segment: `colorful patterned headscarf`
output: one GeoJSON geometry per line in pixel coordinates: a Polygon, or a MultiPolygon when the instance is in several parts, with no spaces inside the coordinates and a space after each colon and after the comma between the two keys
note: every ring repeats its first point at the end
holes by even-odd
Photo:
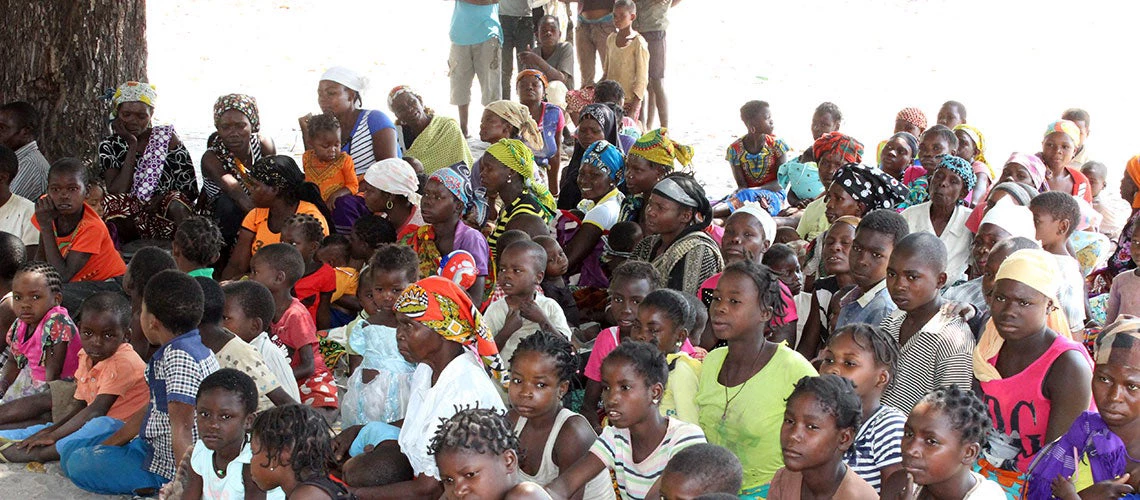
{"type": "Polygon", "coordinates": [[[859,141],[838,131],[834,131],[823,135],[813,143],[812,149],[814,157],[818,160],[837,152],[841,153],[842,157],[840,161],[845,164],[861,162],[864,147],[859,141]]]}
{"type": "Polygon", "coordinates": [[[908,190],[901,182],[876,167],[872,167],[856,163],[848,163],[835,172],[832,183],[837,183],[856,201],[866,206],[868,212],[875,209],[893,209],[905,200],[908,190]]]}
{"type": "Polygon", "coordinates": [[[690,146],[678,143],[667,136],[667,130],[665,127],[649,131],[639,137],[629,150],[628,155],[641,157],[655,164],[666,167],[666,173],[672,172],[674,168],[674,162],[678,162],[683,166],[690,166],[694,155],[694,149],[690,146]]]}
{"type": "Polygon", "coordinates": [[[117,87],[111,99],[112,103],[110,114],[110,119],[115,119],[120,105],[127,102],[141,102],[153,108],[155,107],[157,100],[157,91],[156,86],[145,82],[127,81],[117,87]]]}
{"type": "Polygon", "coordinates": [[[1140,348],[1140,318],[1131,315],[1121,314],[1110,324],[1105,326],[1096,340],[1094,358],[1096,364],[1108,364],[1111,353],[1115,350],[1124,350],[1129,351],[1140,348]]]}
{"type": "Polygon", "coordinates": [[[1013,153],[1004,164],[1014,163],[1025,168],[1029,174],[1034,187],[1039,189],[1045,182],[1046,167],[1041,158],[1033,154],[1013,153]]]}
{"type": "Polygon", "coordinates": [[[459,162],[448,167],[442,168],[431,174],[428,180],[434,180],[439,182],[452,193],[464,208],[462,217],[466,218],[470,213],[475,213],[478,220],[482,221],[485,215],[486,203],[481,193],[475,191],[470,181],[470,168],[463,162],[459,162]]]}
{"type": "MultiPolygon", "coordinates": [[[[986,147],[984,136],[979,129],[971,125],[963,123],[958,125],[953,128],[953,131],[962,131],[966,133],[974,143],[977,152],[975,157],[971,159],[971,160],[989,164],[984,155],[986,147]]],[[[993,173],[991,170],[991,176],[993,173]]]]}
{"type": "Polygon", "coordinates": [[[620,120],[614,109],[610,104],[604,103],[594,103],[585,106],[582,110],[579,117],[579,123],[586,118],[593,119],[599,123],[603,132],[603,139],[613,144],[620,144],[619,135],[620,120]]]}
{"type": "MultiPolygon", "coordinates": [[[[1126,173],[1137,186],[1140,186],[1140,156],[1133,156],[1126,164],[1126,173]]],[[[1140,191],[1137,194],[1131,202],[1132,208],[1140,208],[1140,191]]]]}
{"type": "Polygon", "coordinates": [[[529,76],[534,76],[540,79],[543,84],[544,91],[549,85],[548,79],[543,72],[535,69],[527,69],[519,71],[515,79],[515,85],[524,77],[529,76]]]}
{"type": "Polygon", "coordinates": [[[221,116],[227,111],[232,110],[236,110],[245,115],[250,122],[252,132],[255,133],[259,132],[259,114],[256,99],[251,96],[243,94],[228,94],[218,98],[214,105],[213,110],[214,122],[216,128],[220,126],[221,116]]]}
{"type": "MultiPolygon", "coordinates": [[[[960,177],[966,187],[967,191],[972,191],[977,181],[977,177],[973,170],[970,162],[954,155],[945,154],[940,156],[940,167],[948,169],[960,177]]],[[[930,175],[933,179],[933,174],[930,175]]]]}
{"type": "Polygon", "coordinates": [[[489,154],[508,168],[520,174],[523,178],[526,185],[542,206],[553,213],[556,203],[548,188],[540,183],[535,181],[534,174],[536,167],[533,151],[521,141],[514,139],[503,139],[487,148],[486,153],[489,154]]]}
{"type": "Polygon", "coordinates": [[[920,132],[927,130],[927,119],[924,113],[921,109],[913,107],[908,107],[903,109],[897,114],[896,119],[904,121],[917,127],[920,132]]]}
{"type": "Polygon", "coordinates": [[[605,140],[601,140],[593,143],[587,147],[583,155],[582,161],[582,165],[589,165],[599,169],[606,173],[610,180],[616,184],[620,184],[624,177],[624,159],[619,149],[605,140]]]}
{"type": "Polygon", "coordinates": [[[419,281],[405,289],[397,299],[394,306],[395,311],[403,314],[436,332],[447,340],[458,343],[474,351],[482,359],[484,366],[491,378],[501,384],[506,383],[506,371],[492,334],[483,321],[482,316],[465,291],[452,281],[437,275],[419,281]]]}
{"type": "Polygon", "coordinates": [[[404,160],[399,158],[388,158],[372,164],[366,171],[364,175],[364,181],[377,189],[391,194],[403,196],[414,206],[419,206],[422,198],[418,193],[419,181],[414,168],[404,160]]]}
{"type": "Polygon", "coordinates": [[[1080,129],[1075,123],[1069,120],[1059,120],[1050,124],[1043,135],[1046,137],[1051,134],[1059,132],[1066,134],[1070,137],[1075,147],[1081,143],[1080,138],[1080,129]]]}
{"type": "Polygon", "coordinates": [[[500,100],[488,104],[485,109],[493,113],[519,130],[519,135],[523,142],[533,150],[542,150],[544,146],[544,140],[528,108],[520,103],[508,100],[500,100]]]}
{"type": "Polygon", "coordinates": [[[250,176],[254,179],[273,188],[277,188],[287,191],[292,190],[305,181],[304,176],[292,158],[284,155],[277,155],[264,157],[256,162],[250,169],[250,176]]]}

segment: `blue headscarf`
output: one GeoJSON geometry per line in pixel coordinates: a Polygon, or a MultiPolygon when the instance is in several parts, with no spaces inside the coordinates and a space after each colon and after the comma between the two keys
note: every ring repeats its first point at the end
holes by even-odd
{"type": "Polygon", "coordinates": [[[620,184],[624,179],[624,159],[619,148],[605,140],[601,140],[593,143],[586,148],[583,154],[582,160],[582,164],[591,166],[599,169],[605,172],[615,185],[620,184]]]}
{"type": "Polygon", "coordinates": [[[462,217],[466,217],[474,212],[481,223],[485,217],[486,205],[481,189],[476,192],[470,181],[470,168],[462,161],[450,166],[439,169],[430,175],[429,180],[437,180],[453,194],[464,208],[462,217]]]}
{"type": "MultiPolygon", "coordinates": [[[[970,162],[959,157],[947,154],[940,156],[940,167],[948,169],[960,177],[968,191],[972,191],[977,179],[970,162]]],[[[934,176],[931,173],[931,178],[934,176]]]]}

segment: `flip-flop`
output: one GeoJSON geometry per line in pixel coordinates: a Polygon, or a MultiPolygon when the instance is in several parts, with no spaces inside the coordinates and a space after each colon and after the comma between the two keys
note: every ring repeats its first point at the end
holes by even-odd
{"type": "Polygon", "coordinates": [[[9,440],[2,443],[0,443],[0,463],[13,463],[3,455],[3,451],[7,450],[16,444],[16,441],[9,440]]]}

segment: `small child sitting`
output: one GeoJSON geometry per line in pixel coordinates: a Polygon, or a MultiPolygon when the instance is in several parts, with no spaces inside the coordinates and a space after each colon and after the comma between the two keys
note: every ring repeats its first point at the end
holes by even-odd
{"type": "MultiPolygon", "coordinates": [[[[769,105],[766,101],[749,101],[740,108],[740,118],[747,128],[747,133],[727,148],[726,157],[736,183],[737,191],[729,200],[733,210],[746,201],[757,201],[762,203],[773,217],[779,213],[785,201],[786,196],[777,181],[778,168],[786,161],[786,155],[790,148],[785,142],[774,135],[774,128],[769,105]]],[[[720,217],[726,217],[731,210],[726,206],[724,211],[713,215],[720,217]]]]}
{"type": "Polygon", "coordinates": [[[35,203],[11,191],[11,181],[17,177],[19,170],[19,162],[14,151],[0,144],[0,231],[19,236],[26,247],[32,250],[39,244],[39,231],[32,223],[35,210],[35,203]]]}
{"type": "MultiPolygon", "coordinates": [[[[1140,268],[1123,271],[1114,278],[1110,289],[1106,307],[1106,324],[1116,321],[1122,315],[1140,316],[1140,294],[1134,293],[1140,286],[1140,268]],[[1126,289],[1130,293],[1125,293],[1126,289]]],[[[1135,224],[1131,232],[1132,241],[1140,241],[1140,224],[1135,224]]],[[[1140,262],[1140,252],[1135,252],[1132,257],[1133,263],[1140,262]]]]}
{"type": "Polygon", "coordinates": [[[57,269],[63,282],[91,281],[101,282],[123,275],[127,268],[115,247],[102,219],[84,201],[89,172],[80,160],[73,158],[62,158],[53,163],[48,174],[48,194],[38,200],[36,214],[33,223],[40,232],[39,251],[47,262],[57,269]]]}
{"type": "Polygon", "coordinates": [[[637,223],[632,221],[625,221],[614,224],[611,228],[608,235],[604,236],[603,268],[607,273],[607,278],[611,278],[613,272],[616,268],[629,259],[632,254],[633,249],[644,236],[643,228],[637,223]]]}
{"type": "Polygon", "coordinates": [[[861,402],[851,381],[835,375],[822,375],[817,377],[802,377],[788,398],[780,435],[784,466],[776,471],[766,498],[773,500],[797,500],[801,498],[832,498],[857,500],[878,498],[878,492],[843,461],[843,456],[853,443],[860,422],[861,402]]]}
{"type": "MultiPolygon", "coordinates": [[[[793,303],[798,300],[803,287],[804,276],[801,270],[799,259],[794,249],[785,244],[777,243],[770,246],[761,259],[761,263],[767,266],[788,290],[790,297],[786,302],[793,303]]],[[[793,319],[786,317],[780,322],[777,317],[772,321],[769,340],[773,342],[787,342],[789,346],[794,346],[798,343],[799,333],[796,328],[799,323],[797,311],[797,318],[793,319]]]]}
{"type": "MultiPolygon", "coordinates": [[[[1037,240],[1041,243],[1043,249],[1053,255],[1060,271],[1061,285],[1058,295],[1058,305],[1065,313],[1069,322],[1070,330],[1074,333],[1083,332],[1087,309],[1086,304],[1084,282],[1078,262],[1068,251],[1067,242],[1075,230],[1080,217],[1080,205],[1072,195],[1058,191],[1047,191],[1033,198],[1030,203],[1029,207],[1033,214],[1037,240]]],[[[1083,335],[1074,335],[1074,340],[1083,341],[1083,335]]]]}
{"type": "Polygon", "coordinates": [[[840,299],[840,303],[849,302],[840,308],[833,330],[852,323],[864,323],[877,325],[897,309],[887,289],[886,279],[886,269],[893,249],[898,242],[910,232],[905,219],[893,210],[879,209],[868,213],[858,224],[849,254],[850,272],[856,287],[840,299]]]}
{"type": "Polygon", "coordinates": [[[131,343],[141,358],[148,359],[154,348],[148,341],[143,333],[141,321],[141,313],[144,290],[150,278],[162,271],[169,270],[177,270],[177,264],[169,253],[158,247],[149,246],[138,249],[133,256],[122,279],[122,290],[130,299],[132,310],[132,323],[129,332],[131,343]]]}
{"type": "Polygon", "coordinates": [[[159,346],[147,364],[150,404],[128,419],[124,425],[103,441],[73,451],[64,463],[64,473],[79,487],[95,493],[118,495],[154,491],[174,478],[179,460],[191,450],[198,437],[193,418],[198,386],[205,377],[219,368],[212,352],[202,344],[197,328],[202,316],[203,294],[200,287],[194,279],[176,270],[167,270],[156,274],[148,282],[143,292],[141,322],[144,335],[151,344],[159,346]],[[142,428],[133,426],[137,422],[142,422],[142,428]]]}
{"type": "Polygon", "coordinates": [[[286,494],[278,487],[263,493],[257,486],[251,474],[251,463],[253,456],[247,434],[255,416],[258,403],[258,392],[255,381],[246,374],[234,368],[223,368],[206,377],[199,386],[196,402],[196,426],[206,435],[196,442],[189,460],[191,471],[182,498],[234,499],[255,497],[276,500],[284,500],[286,494]]]}
{"type": "MultiPolygon", "coordinates": [[[[24,265],[27,259],[27,252],[22,240],[17,236],[10,233],[0,232],[0,331],[7,331],[17,319],[17,315],[14,309],[12,285],[16,272],[24,265]]],[[[7,354],[0,354],[1,359],[7,354]]]]}
{"type": "Polygon", "coordinates": [[[203,344],[213,352],[221,368],[230,368],[239,370],[254,381],[257,391],[257,411],[263,411],[275,405],[293,404],[298,403],[283,388],[281,383],[268,368],[258,350],[222,326],[225,301],[225,294],[218,283],[207,277],[194,278],[202,288],[204,299],[203,316],[198,328],[203,344]]]}
{"type": "MultiPolygon", "coordinates": [[[[43,262],[28,262],[17,271],[12,283],[13,303],[18,316],[5,336],[8,354],[0,380],[0,402],[9,404],[18,399],[48,390],[48,382],[72,378],[78,365],[78,356],[81,346],[76,337],[78,332],[75,324],[62,306],[61,278],[53,266],[43,262]]],[[[28,421],[17,421],[2,419],[0,423],[11,424],[21,427],[45,422],[37,416],[28,421]]]]}
{"type": "MultiPolygon", "coordinates": [[[[369,269],[366,265],[359,275],[355,299],[361,305],[361,309],[343,328],[345,354],[348,356],[348,367],[347,374],[352,375],[363,361],[363,354],[354,350],[353,345],[353,335],[358,324],[367,325],[371,316],[377,313],[378,309],[373,298],[373,280],[369,269]]],[[[331,336],[334,331],[329,331],[331,336]]]]}
{"type": "MultiPolygon", "coordinates": [[[[100,292],[86,299],[80,309],[79,341],[84,346],[79,354],[73,398],[67,407],[57,407],[52,400],[52,391],[44,392],[19,401],[37,413],[48,407],[52,414],[61,416],[52,424],[44,424],[0,433],[0,437],[23,441],[14,445],[1,445],[4,460],[12,462],[45,462],[66,459],[70,451],[99,443],[120,427],[148,403],[148,393],[144,363],[130,346],[128,332],[131,319],[130,302],[118,292],[100,292]]],[[[52,383],[56,392],[65,388],[52,383]]]]}
{"type": "Polygon", "coordinates": [[[396,345],[396,319],[393,307],[399,294],[418,279],[418,257],[408,246],[385,244],[378,249],[366,271],[371,297],[371,313],[365,320],[355,323],[348,336],[350,348],[363,358],[349,378],[342,406],[341,416],[344,428],[376,421],[390,423],[403,419],[407,406],[411,377],[416,367],[401,356],[396,345]]]}
{"type": "Polygon", "coordinates": [[[693,327],[695,313],[685,295],[675,290],[659,289],[648,294],[639,306],[637,318],[632,329],[632,340],[649,343],[656,346],[665,355],[669,368],[669,379],[660,403],[660,409],[663,415],[676,418],[689,423],[698,424],[698,408],[695,400],[699,383],[701,364],[681,350],[693,327]]]}
{"type": "Polygon", "coordinates": [[[707,443],[700,443],[688,447],[674,455],[667,464],[661,477],[660,493],[662,498],[671,499],[689,498],[694,499],[716,493],[726,494],[735,499],[741,489],[743,478],[742,466],[735,454],[723,447],[707,443]]]}
{"type": "Polygon", "coordinates": [[[518,241],[500,251],[501,266],[497,278],[497,283],[503,290],[506,297],[489,305],[484,316],[484,322],[494,336],[503,359],[509,359],[519,341],[538,330],[562,333],[569,341],[571,333],[564,314],[558,302],[535,292],[535,287],[543,280],[547,261],[546,253],[542,246],[532,241],[518,241]]]}
{"type": "Polygon", "coordinates": [[[288,358],[282,348],[274,344],[267,333],[273,322],[276,311],[273,295],[264,285],[252,280],[226,282],[222,288],[225,295],[225,303],[223,311],[223,327],[257,350],[266,366],[273,374],[279,385],[292,400],[301,401],[300,393],[288,358]]]}
{"type": "Polygon", "coordinates": [[[349,259],[348,268],[361,269],[371,258],[376,249],[382,244],[397,242],[397,232],[390,222],[386,219],[376,215],[366,214],[355,221],[348,236],[349,242],[349,259]]]}
{"type": "Polygon", "coordinates": [[[336,287],[331,297],[330,313],[331,321],[331,327],[338,327],[349,323],[361,310],[361,304],[356,295],[360,277],[360,270],[349,267],[350,257],[350,243],[347,236],[339,234],[331,234],[323,239],[314,259],[330,266],[335,270],[336,287]]]}
{"type": "Polygon", "coordinates": [[[293,286],[302,276],[305,266],[304,261],[299,251],[288,243],[266,245],[251,259],[251,279],[266,286],[274,297],[275,313],[271,329],[273,343],[287,349],[294,377],[294,382],[298,384],[301,395],[301,403],[318,408],[327,418],[335,418],[338,401],[337,390],[333,374],[327,367],[319,350],[315,324],[311,315],[302,303],[292,295],[293,286]]]}
{"type": "Polygon", "coordinates": [[[542,246],[548,256],[544,276],[540,284],[544,295],[556,301],[563,311],[569,327],[574,328],[580,324],[579,311],[573,295],[566,282],[565,275],[567,271],[568,261],[564,251],[555,238],[548,236],[537,236],[532,240],[542,246]]]}
{"type": "Polygon", "coordinates": [[[1131,206],[1119,196],[1115,196],[1110,192],[1105,191],[1108,172],[1106,166],[1099,162],[1092,161],[1085,163],[1081,168],[1081,172],[1089,179],[1089,187],[1092,198],[1092,206],[1102,217],[1099,231],[1113,241],[1117,240],[1131,212],[1131,206]]]}
{"type": "Polygon", "coordinates": [[[322,198],[329,207],[333,207],[335,200],[341,196],[358,194],[359,182],[352,157],[342,150],[341,125],[336,117],[330,114],[323,114],[312,117],[308,122],[308,136],[313,147],[302,155],[302,162],[306,182],[310,182],[318,186],[322,198]]]}
{"type": "Polygon", "coordinates": [[[321,243],[324,238],[323,227],[319,220],[308,214],[296,214],[287,220],[281,232],[281,242],[291,245],[299,251],[304,263],[304,273],[294,286],[293,293],[314,319],[317,329],[322,330],[329,328],[331,322],[330,311],[332,296],[336,289],[336,273],[332,266],[314,259],[321,243]]]}
{"type": "Polygon", "coordinates": [[[196,216],[187,219],[178,227],[171,243],[171,255],[179,269],[193,277],[201,277],[213,278],[214,271],[212,267],[219,258],[224,244],[220,229],[211,218],[196,216]]]}
{"type": "Polygon", "coordinates": [[[459,498],[470,497],[491,500],[534,498],[549,498],[538,484],[520,481],[518,476],[520,444],[506,417],[499,409],[469,408],[458,412],[440,424],[431,442],[430,453],[434,455],[446,498],[459,498]],[[472,474],[473,469],[479,471],[478,477],[472,474]]]}
{"type": "Polygon", "coordinates": [[[333,456],[332,442],[333,432],[326,420],[311,407],[303,405],[288,405],[271,409],[257,415],[252,424],[249,448],[251,452],[249,476],[258,489],[266,492],[280,487],[286,498],[301,498],[313,500],[338,500],[350,497],[344,483],[330,476],[329,466],[333,456]]]}

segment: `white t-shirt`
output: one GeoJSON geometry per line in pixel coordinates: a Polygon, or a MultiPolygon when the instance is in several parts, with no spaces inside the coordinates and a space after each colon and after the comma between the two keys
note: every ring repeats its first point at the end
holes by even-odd
{"type": "Polygon", "coordinates": [[[589,223],[601,228],[604,231],[609,231],[612,226],[618,222],[621,205],[625,197],[616,189],[614,189],[604,197],[592,208],[584,215],[583,223],[589,223]]]}
{"type": "Polygon", "coordinates": [[[434,456],[429,453],[429,445],[442,421],[455,415],[457,406],[461,409],[469,407],[492,408],[505,411],[506,407],[494,382],[485,370],[480,359],[472,351],[466,351],[449,363],[440,374],[434,386],[431,385],[432,369],[428,364],[419,363],[412,377],[410,395],[407,410],[398,440],[402,453],[407,457],[416,475],[422,474],[438,479],[439,475],[434,456]]]}
{"type": "MultiPolygon", "coordinates": [[[[557,331],[565,336],[567,340],[571,340],[571,332],[561,306],[555,300],[536,293],[534,301],[557,331]]],[[[500,355],[504,362],[509,364],[511,357],[521,340],[536,332],[539,328],[539,324],[524,318],[522,326],[511,335],[500,351],[500,355]]],[[[509,311],[509,307],[505,298],[491,303],[484,314],[484,323],[494,335],[502,329],[509,311]]]]}
{"type": "Polygon", "coordinates": [[[20,196],[12,195],[8,201],[0,207],[0,231],[13,234],[20,238],[26,246],[38,244],[39,232],[32,223],[35,211],[34,203],[20,196]]]}
{"type": "Polygon", "coordinates": [[[275,375],[280,386],[297,402],[301,401],[298,384],[283,348],[273,343],[266,332],[262,332],[259,336],[253,339],[250,343],[261,355],[265,365],[271,373],[275,375]]]}
{"type": "MultiPolygon", "coordinates": [[[[202,479],[202,498],[216,500],[244,500],[245,496],[243,477],[244,466],[248,465],[253,457],[248,440],[244,445],[240,453],[233,461],[226,465],[224,477],[220,478],[214,470],[213,458],[214,452],[206,447],[200,440],[195,443],[191,457],[191,467],[202,479]]],[[[285,500],[285,495],[282,489],[278,487],[265,493],[267,500],[285,500]]]]}
{"type": "MultiPolygon", "coordinates": [[[[959,205],[955,209],[939,238],[946,246],[947,254],[947,264],[946,269],[948,285],[966,278],[966,272],[969,264],[973,235],[965,225],[972,213],[972,209],[959,205]]],[[[935,234],[930,212],[931,208],[931,202],[926,202],[906,209],[900,213],[907,222],[911,232],[924,232],[935,234]]]]}

